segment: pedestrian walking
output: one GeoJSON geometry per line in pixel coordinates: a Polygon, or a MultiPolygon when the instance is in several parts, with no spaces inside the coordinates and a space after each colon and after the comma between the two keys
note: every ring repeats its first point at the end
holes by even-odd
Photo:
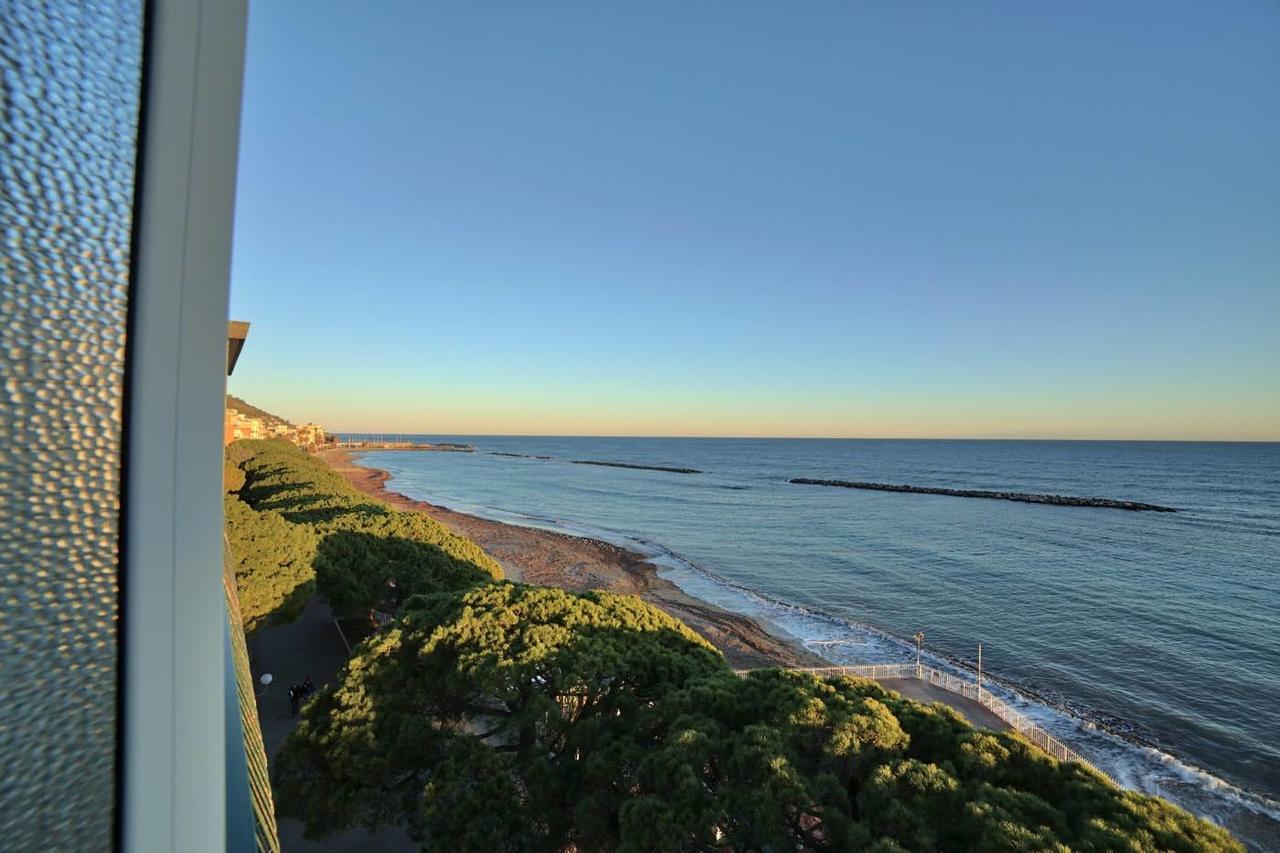
{"type": "Polygon", "coordinates": [[[290,704],[290,717],[296,717],[298,712],[299,700],[301,691],[299,686],[294,685],[289,688],[288,693],[290,704]]]}

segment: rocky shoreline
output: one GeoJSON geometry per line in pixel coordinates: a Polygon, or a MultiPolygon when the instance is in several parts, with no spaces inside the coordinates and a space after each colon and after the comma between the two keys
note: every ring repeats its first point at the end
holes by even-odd
{"type": "Polygon", "coordinates": [[[794,484],[824,486],[890,492],[924,494],[1000,500],[1060,506],[1099,508],[1167,513],[1178,512],[1176,508],[1140,502],[1102,498],[1073,496],[933,487],[854,481],[804,478],[791,478],[788,482],[794,484]]]}

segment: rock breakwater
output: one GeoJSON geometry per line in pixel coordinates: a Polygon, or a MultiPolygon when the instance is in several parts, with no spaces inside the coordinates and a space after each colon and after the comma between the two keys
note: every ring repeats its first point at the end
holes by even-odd
{"type": "Polygon", "coordinates": [[[854,481],[802,478],[791,478],[788,482],[793,484],[812,485],[892,492],[1003,500],[1018,502],[1064,506],[1116,509],[1131,511],[1178,512],[1176,508],[1140,502],[1092,497],[1079,497],[1062,495],[947,488],[854,481]]]}
{"type": "Polygon", "coordinates": [[[650,470],[684,474],[702,474],[701,470],[689,468],[659,466],[627,463],[584,460],[573,460],[573,464],[588,465],[643,470],[650,470]]]}

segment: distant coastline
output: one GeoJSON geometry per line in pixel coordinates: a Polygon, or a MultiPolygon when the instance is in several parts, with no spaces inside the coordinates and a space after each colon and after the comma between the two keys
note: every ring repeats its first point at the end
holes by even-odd
{"type": "Polygon", "coordinates": [[[853,489],[987,499],[1060,506],[1115,509],[1138,512],[1143,511],[1163,513],[1179,512],[1177,508],[1140,502],[1104,498],[1065,496],[1061,495],[946,488],[853,481],[806,478],[791,478],[788,483],[853,489]]]}

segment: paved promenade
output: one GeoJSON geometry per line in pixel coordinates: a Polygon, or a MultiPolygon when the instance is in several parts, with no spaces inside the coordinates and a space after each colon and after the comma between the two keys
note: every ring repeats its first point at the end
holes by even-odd
{"type": "MultiPolygon", "coordinates": [[[[288,688],[310,676],[317,688],[333,679],[349,655],[335,624],[329,607],[314,596],[298,620],[282,626],[259,630],[248,642],[255,684],[263,672],[271,672],[274,682],[257,699],[258,712],[269,763],[297,721],[289,713],[288,688]]],[[[375,833],[359,829],[317,841],[304,840],[300,821],[278,817],[278,828],[282,849],[288,853],[362,853],[375,850],[390,853],[417,851],[419,847],[400,829],[385,829],[375,833]]]]}
{"type": "Polygon", "coordinates": [[[899,693],[904,697],[924,703],[940,702],[959,712],[974,726],[1000,732],[1013,730],[1011,726],[987,708],[972,700],[922,680],[911,678],[887,678],[876,680],[885,688],[899,693]]]}

